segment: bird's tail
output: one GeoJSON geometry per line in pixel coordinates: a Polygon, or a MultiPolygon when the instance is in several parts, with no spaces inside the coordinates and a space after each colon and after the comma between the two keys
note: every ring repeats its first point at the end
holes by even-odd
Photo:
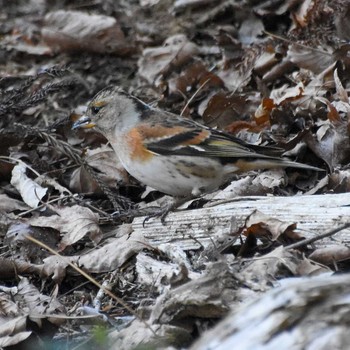
{"type": "Polygon", "coordinates": [[[316,171],[320,171],[324,172],[325,170],[320,168],[288,160],[287,159],[270,157],[267,156],[262,158],[255,158],[237,159],[237,161],[233,163],[225,165],[225,169],[227,173],[238,173],[261,169],[266,169],[287,168],[289,167],[316,171]]]}

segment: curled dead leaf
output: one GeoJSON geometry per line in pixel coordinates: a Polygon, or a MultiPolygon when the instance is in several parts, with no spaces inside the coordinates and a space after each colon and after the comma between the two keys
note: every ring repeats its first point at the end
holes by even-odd
{"type": "MultiPolygon", "coordinates": [[[[91,150],[90,149],[86,150],[85,157],[85,162],[98,171],[98,175],[103,182],[109,186],[114,188],[118,188],[118,186],[128,184],[128,174],[120,162],[114,150],[108,146],[105,145],[91,150]]],[[[95,192],[99,191],[99,186],[87,170],[82,166],[80,166],[72,172],[70,183],[70,188],[76,192],[82,193],[95,192]]]]}
{"type": "Polygon", "coordinates": [[[334,246],[330,246],[322,248],[317,249],[313,252],[311,253],[309,257],[310,259],[322,264],[327,265],[331,265],[337,262],[338,262],[350,259],[350,248],[346,246],[342,245],[332,245],[334,246]]]}
{"type": "Polygon", "coordinates": [[[220,78],[215,74],[209,71],[202,62],[197,61],[187,67],[182,72],[180,76],[168,80],[168,92],[169,96],[178,95],[182,97],[188,95],[189,92],[195,91],[201,87],[201,93],[205,92],[209,88],[220,88],[224,87],[224,84],[220,78]]]}
{"type": "Polygon", "coordinates": [[[322,50],[311,47],[307,47],[303,45],[291,44],[288,48],[287,57],[289,60],[300,68],[306,69],[311,71],[315,74],[319,74],[332,64],[334,63],[334,59],[331,51],[322,50]]]}
{"type": "Polygon", "coordinates": [[[262,102],[261,103],[255,113],[254,118],[257,124],[259,125],[264,124],[269,122],[270,118],[270,114],[271,112],[276,106],[272,98],[263,98],[262,102]]]}
{"type": "Polygon", "coordinates": [[[78,11],[71,11],[60,10],[48,13],[45,17],[45,25],[42,30],[42,35],[43,39],[53,50],[63,52],[79,52],[84,51],[100,53],[113,53],[119,55],[124,55],[132,52],[132,47],[125,38],[124,34],[117,22],[115,18],[109,16],[90,14],[78,11]]]}
{"type": "Polygon", "coordinates": [[[302,239],[295,231],[296,227],[296,223],[289,224],[291,223],[284,222],[278,219],[270,217],[256,210],[246,219],[245,228],[243,234],[246,236],[252,235],[259,239],[271,241],[287,242],[291,243],[302,239]]]}
{"type": "Polygon", "coordinates": [[[27,176],[26,173],[27,167],[23,163],[19,163],[13,168],[12,173],[11,184],[18,190],[21,195],[24,202],[28,205],[33,208],[37,208],[42,199],[47,193],[47,188],[43,188],[34,181],[27,176]]]}
{"type": "Polygon", "coordinates": [[[203,120],[207,126],[208,125],[212,127],[217,126],[222,129],[226,127],[237,119],[240,120],[245,113],[246,115],[247,101],[247,97],[239,95],[234,95],[227,93],[223,92],[219,92],[211,97],[202,104],[201,109],[203,110],[202,115],[203,120]]]}
{"type": "Polygon", "coordinates": [[[62,236],[59,246],[59,250],[63,250],[68,246],[73,244],[87,235],[94,241],[97,243],[101,238],[101,231],[98,224],[99,216],[93,212],[88,208],[77,205],[70,207],[64,207],[52,206],[50,207],[56,214],[47,217],[41,216],[27,220],[27,223],[33,226],[46,227],[50,227],[59,231],[62,236]]]}
{"type": "Polygon", "coordinates": [[[175,35],[167,39],[162,47],[148,48],[144,50],[141,57],[138,62],[139,70],[139,75],[149,83],[154,84],[157,78],[161,76],[165,76],[175,68],[178,68],[183,65],[199,53],[199,48],[193,43],[188,40],[186,36],[181,34],[182,35],[175,35]]]}

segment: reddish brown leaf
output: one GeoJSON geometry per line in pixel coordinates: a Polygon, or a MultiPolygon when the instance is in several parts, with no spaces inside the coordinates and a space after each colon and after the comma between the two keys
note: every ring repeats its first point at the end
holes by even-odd
{"type": "Polygon", "coordinates": [[[240,120],[245,110],[246,106],[246,98],[242,96],[236,95],[231,95],[223,92],[219,92],[221,93],[216,94],[209,100],[205,109],[203,113],[202,117],[205,123],[210,126],[219,126],[220,128],[224,128],[233,121],[238,119],[240,120]]]}
{"type": "Polygon", "coordinates": [[[263,98],[262,102],[256,111],[254,116],[255,122],[259,125],[261,125],[269,122],[270,114],[273,108],[277,107],[276,106],[272,98],[263,98]]]}
{"type": "Polygon", "coordinates": [[[133,49],[129,42],[125,38],[124,34],[115,18],[102,15],[95,15],[77,11],[68,11],[61,10],[49,13],[45,17],[45,25],[42,31],[42,36],[45,42],[55,51],[68,52],[78,52],[85,51],[99,53],[112,53],[120,55],[129,54],[133,49]]]}
{"type": "Polygon", "coordinates": [[[243,232],[244,236],[254,235],[256,238],[269,241],[277,241],[281,242],[290,243],[300,240],[302,237],[295,233],[296,223],[290,224],[271,217],[269,217],[262,213],[256,210],[247,218],[245,225],[245,229],[243,232]]]}
{"type": "Polygon", "coordinates": [[[204,64],[198,61],[186,68],[179,77],[169,80],[168,83],[169,95],[178,94],[180,93],[181,96],[187,96],[190,91],[195,92],[197,88],[201,88],[202,92],[211,87],[223,87],[224,85],[223,81],[219,77],[213,73],[208,71],[204,64]]]}

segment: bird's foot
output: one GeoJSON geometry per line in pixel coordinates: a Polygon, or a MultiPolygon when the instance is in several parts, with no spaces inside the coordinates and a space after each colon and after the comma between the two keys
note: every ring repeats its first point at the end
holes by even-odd
{"type": "Polygon", "coordinates": [[[159,217],[163,225],[165,225],[165,219],[169,212],[175,208],[176,208],[177,204],[176,202],[172,202],[162,207],[151,207],[145,208],[139,209],[141,208],[135,208],[127,210],[118,211],[111,213],[111,218],[115,221],[130,221],[135,218],[142,216],[146,216],[143,222],[143,227],[149,219],[159,217]]]}
{"type": "Polygon", "coordinates": [[[143,222],[143,227],[145,226],[146,222],[150,220],[152,218],[160,218],[162,225],[166,225],[165,217],[166,219],[166,217],[169,213],[171,211],[176,207],[176,203],[171,203],[167,205],[166,206],[157,208],[151,213],[147,215],[143,222]]]}
{"type": "Polygon", "coordinates": [[[159,217],[161,221],[161,222],[165,227],[166,223],[165,219],[169,213],[170,212],[177,208],[184,203],[190,199],[192,198],[190,197],[175,197],[171,202],[164,206],[156,209],[151,213],[147,215],[143,222],[143,227],[147,221],[152,218],[159,217]]]}

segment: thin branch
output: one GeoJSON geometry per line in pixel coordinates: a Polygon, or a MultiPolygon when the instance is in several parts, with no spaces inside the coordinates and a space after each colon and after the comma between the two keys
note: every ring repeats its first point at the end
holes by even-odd
{"type": "Polygon", "coordinates": [[[103,290],[105,294],[109,295],[109,296],[120,304],[134,316],[142,322],[155,336],[157,335],[150,325],[143,319],[128,305],[120,298],[113,294],[110,290],[103,286],[91,276],[76,265],[70,261],[65,257],[56,252],[56,251],[45,244],[29,235],[25,235],[27,239],[41,247],[47,250],[52,254],[59,257],[61,259],[67,264],[83,276],[88,280],[99,288],[103,290]]]}
{"type": "Polygon", "coordinates": [[[41,177],[40,173],[39,173],[34,169],[30,166],[20,159],[8,156],[0,156],[0,160],[1,159],[5,161],[11,161],[19,163],[23,165],[34,173],[37,177],[41,177]]]}
{"type": "Polygon", "coordinates": [[[309,244],[311,244],[324,238],[332,236],[340,231],[350,227],[350,223],[346,223],[336,228],[319,235],[306,239],[290,245],[286,246],[285,249],[288,250],[299,248],[309,244]]]}
{"type": "Polygon", "coordinates": [[[197,95],[203,88],[211,79],[212,78],[209,78],[203,82],[191,97],[187,102],[183,109],[182,110],[180,114],[180,116],[182,116],[186,109],[193,100],[197,95]]]}

